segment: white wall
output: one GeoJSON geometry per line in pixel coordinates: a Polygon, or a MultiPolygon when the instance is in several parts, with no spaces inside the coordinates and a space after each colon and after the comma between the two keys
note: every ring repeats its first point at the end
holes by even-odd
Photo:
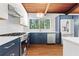
{"type": "MultiPolygon", "coordinates": [[[[43,17],[49,19],[50,19],[51,24],[49,25],[51,25],[50,28],[51,29],[29,29],[30,32],[55,32],[55,18],[59,15],[61,14],[57,14],[49,13],[47,14],[45,14],[47,15],[43,17]]],[[[29,19],[39,19],[36,15],[36,13],[29,13],[28,16],[29,19]]]]}
{"type": "Polygon", "coordinates": [[[0,34],[7,32],[7,30],[6,21],[4,20],[0,20],[0,34]]]}
{"type": "Polygon", "coordinates": [[[20,19],[15,17],[10,17],[9,15],[9,19],[5,20],[0,20],[0,34],[2,34],[14,32],[28,32],[28,27],[23,27],[25,26],[19,25],[20,24],[16,21],[20,19]],[[13,20],[14,20],[14,21],[13,22],[13,20]]]}
{"type": "MultiPolygon", "coordinates": [[[[15,17],[8,15],[8,10],[9,12],[8,8],[8,4],[4,4],[0,3],[0,9],[1,7],[0,12],[0,16],[3,16],[8,18],[5,20],[0,19],[0,34],[8,33],[15,32],[28,32],[28,26],[27,27],[20,25],[20,18],[16,17],[15,17]],[[4,7],[3,8],[3,6],[4,6],[4,7]],[[3,12],[4,11],[6,12],[3,12]]],[[[18,13],[20,13],[24,18],[21,20],[25,19],[24,20],[25,25],[28,25],[27,22],[28,18],[27,20],[27,13],[28,12],[24,11],[24,9],[23,9],[21,5],[18,4],[19,5],[13,4],[16,9],[17,9],[18,13]],[[22,8],[23,10],[20,10],[22,8]],[[19,7],[21,6],[21,8],[19,7]],[[24,12],[25,12],[25,13],[24,14],[24,12]]]]}
{"type": "Polygon", "coordinates": [[[8,11],[8,4],[6,3],[0,3],[0,17],[5,18],[3,19],[8,19],[8,13],[7,15],[8,11]]]}
{"type": "Polygon", "coordinates": [[[14,7],[17,13],[21,15],[20,22],[21,20],[20,24],[22,24],[28,26],[28,19],[27,12],[21,3],[9,3],[10,5],[14,7]]]}
{"type": "Polygon", "coordinates": [[[27,32],[27,30],[28,28],[24,26],[20,25],[20,18],[11,16],[9,14],[9,20],[8,18],[7,22],[9,26],[8,28],[11,27],[9,30],[12,32],[27,32]]]}

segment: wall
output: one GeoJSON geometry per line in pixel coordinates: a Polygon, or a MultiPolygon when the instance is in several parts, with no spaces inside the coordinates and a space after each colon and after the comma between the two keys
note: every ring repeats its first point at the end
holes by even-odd
{"type": "MultiPolygon", "coordinates": [[[[74,36],[78,37],[79,27],[79,15],[73,14],[75,15],[71,14],[68,14],[70,15],[61,15],[57,17],[56,16],[56,20],[57,20],[59,21],[55,22],[59,24],[61,19],[69,19],[73,20],[73,21],[72,25],[75,25],[73,26],[72,27],[72,31],[71,29],[73,36],[74,36]]],[[[56,31],[60,32],[61,30],[60,25],[57,25],[56,23],[56,31]]]]}
{"type": "Polygon", "coordinates": [[[0,17],[5,18],[3,19],[8,19],[8,13],[7,15],[8,11],[8,4],[6,3],[0,3],[0,17]]]}
{"type": "Polygon", "coordinates": [[[60,38],[60,35],[63,36],[73,36],[78,37],[79,27],[79,26],[74,23],[78,20],[79,20],[79,15],[75,15],[69,14],[71,15],[61,15],[56,17],[56,32],[58,32],[56,35],[56,42],[60,42],[60,40],[62,44],[62,38],[60,38]],[[71,28],[71,34],[68,34],[62,35],[61,30],[60,26],[61,27],[60,25],[61,21],[60,23],[61,18],[63,20],[68,19],[73,20],[72,26],[73,25],[71,28]],[[59,34],[59,33],[60,33],[61,34],[59,34]]]}
{"type": "Polygon", "coordinates": [[[7,32],[8,28],[7,30],[6,21],[7,20],[1,20],[0,18],[0,34],[7,32]]]}
{"type": "Polygon", "coordinates": [[[10,3],[13,5],[14,5],[15,9],[17,9],[16,12],[17,10],[19,14],[20,13],[24,18],[21,19],[25,21],[24,24],[25,25],[27,25],[27,26],[24,26],[20,25],[20,18],[18,17],[16,17],[8,15],[9,10],[8,9],[8,4],[3,3],[5,4],[0,3],[0,9],[1,7],[0,12],[0,16],[5,16],[3,17],[8,18],[4,20],[0,19],[0,34],[8,33],[15,32],[28,32],[28,22],[27,23],[28,18],[27,20],[28,16],[27,18],[27,12],[25,11],[24,10],[21,4],[19,3],[17,4],[19,5],[17,5],[13,3],[14,4],[10,3]],[[3,8],[3,6],[4,6],[4,7],[3,8]],[[3,11],[4,11],[4,12],[3,13],[3,11]]]}
{"type": "Polygon", "coordinates": [[[27,26],[28,26],[28,19],[27,12],[21,3],[10,3],[8,4],[15,8],[16,12],[20,15],[21,15],[20,21],[22,21],[19,23],[27,26]]]}
{"type": "Polygon", "coordinates": [[[15,17],[9,16],[9,19],[4,20],[0,20],[0,34],[8,33],[15,32],[28,32],[28,27],[24,27],[26,26],[19,25],[18,20],[19,22],[19,18],[15,17]]]}
{"type": "Polygon", "coordinates": [[[74,18],[74,35],[75,37],[79,37],[79,15],[74,15],[73,20],[74,18]]]}
{"type": "Polygon", "coordinates": [[[74,20],[74,30],[72,26],[72,32],[73,30],[72,34],[73,32],[74,37],[78,37],[79,35],[79,14],[70,14],[64,17],[63,15],[62,17],[67,19],[71,19],[74,20]]]}
{"type": "Polygon", "coordinates": [[[7,23],[10,25],[8,26],[12,28],[8,30],[12,31],[10,32],[27,32],[27,27],[20,25],[20,18],[18,17],[14,17],[9,15],[9,20],[8,18],[7,23]]]}
{"type": "MultiPolygon", "coordinates": [[[[49,25],[51,25],[50,28],[51,29],[29,29],[30,32],[55,32],[55,19],[58,15],[62,15],[61,14],[57,14],[47,13],[45,17],[44,15],[44,18],[50,19],[51,24],[49,25]]],[[[28,16],[29,19],[40,19],[38,18],[36,13],[29,13],[28,16]]]]}
{"type": "MultiPolygon", "coordinates": [[[[71,15],[60,15],[59,18],[60,16],[60,20],[64,20],[67,19],[71,20],[71,25],[72,23],[70,30],[71,28],[70,32],[72,33],[61,34],[64,36],[74,36],[74,21],[73,17],[75,16],[71,15]]],[[[61,23],[61,22],[60,21],[60,23],[61,23]]],[[[60,25],[60,27],[61,27],[61,26],[60,25]]],[[[60,29],[61,31],[61,28],[60,29]]]]}

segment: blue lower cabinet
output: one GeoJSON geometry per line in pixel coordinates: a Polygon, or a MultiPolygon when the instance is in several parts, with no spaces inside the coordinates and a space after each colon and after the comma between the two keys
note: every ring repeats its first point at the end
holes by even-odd
{"type": "Polygon", "coordinates": [[[14,48],[3,55],[4,56],[19,56],[19,50],[18,49],[19,47],[18,46],[14,48]]]}
{"type": "Polygon", "coordinates": [[[42,42],[42,43],[46,44],[47,42],[47,33],[40,33],[40,38],[42,42]]]}
{"type": "Polygon", "coordinates": [[[47,43],[47,33],[30,33],[30,43],[33,44],[43,44],[47,43]]]}
{"type": "Polygon", "coordinates": [[[56,44],[61,44],[61,33],[56,33],[56,44]]]}
{"type": "Polygon", "coordinates": [[[4,44],[4,45],[0,46],[0,56],[10,56],[12,53],[14,56],[19,56],[20,55],[20,38],[14,39],[13,41],[8,42],[8,43],[4,44]],[[17,52],[15,53],[15,52],[17,52]],[[16,54],[16,53],[18,53],[16,54]],[[15,54],[14,54],[15,53],[15,54]]]}

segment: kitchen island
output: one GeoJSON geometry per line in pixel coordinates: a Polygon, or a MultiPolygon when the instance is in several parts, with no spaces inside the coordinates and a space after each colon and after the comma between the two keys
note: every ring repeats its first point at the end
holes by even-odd
{"type": "Polygon", "coordinates": [[[62,37],[63,41],[63,55],[66,56],[79,56],[79,37],[62,37]]]}

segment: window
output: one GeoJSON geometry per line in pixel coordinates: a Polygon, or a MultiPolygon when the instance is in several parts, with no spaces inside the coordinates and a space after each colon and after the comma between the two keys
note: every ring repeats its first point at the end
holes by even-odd
{"type": "Polygon", "coordinates": [[[38,19],[30,19],[30,29],[39,29],[39,24],[38,19]]]}
{"type": "Polygon", "coordinates": [[[30,19],[30,29],[50,29],[50,19],[30,19]]]}
{"type": "Polygon", "coordinates": [[[44,29],[44,20],[40,20],[40,29],[44,29]]]}
{"type": "Polygon", "coordinates": [[[46,19],[44,23],[45,23],[45,27],[44,25],[45,29],[50,29],[50,20],[48,19],[46,19]]]}

